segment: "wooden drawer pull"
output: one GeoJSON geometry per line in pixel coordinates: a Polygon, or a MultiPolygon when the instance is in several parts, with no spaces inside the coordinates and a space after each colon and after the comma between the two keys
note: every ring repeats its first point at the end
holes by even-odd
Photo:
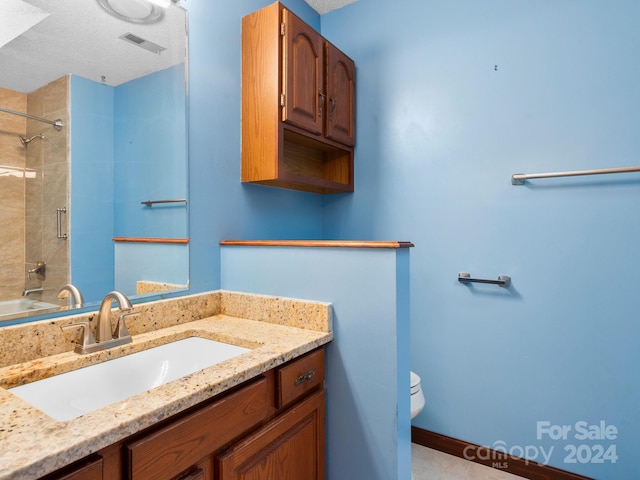
{"type": "Polygon", "coordinates": [[[179,478],[178,480],[204,480],[204,472],[203,470],[199,468],[199,469],[195,470],[184,476],[179,478]]]}
{"type": "Polygon", "coordinates": [[[297,399],[317,388],[322,388],[322,383],[324,379],[324,350],[321,348],[315,350],[288,363],[279,368],[276,372],[276,408],[282,408],[290,404],[297,399]]]}
{"type": "Polygon", "coordinates": [[[308,383],[312,382],[315,376],[315,369],[312,369],[307,372],[302,374],[295,379],[294,382],[294,386],[298,386],[304,383],[308,383]]]}

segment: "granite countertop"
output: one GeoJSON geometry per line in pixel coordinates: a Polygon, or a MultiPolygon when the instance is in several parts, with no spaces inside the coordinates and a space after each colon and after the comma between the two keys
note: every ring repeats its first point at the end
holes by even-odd
{"type": "MultiPolygon", "coordinates": [[[[204,318],[183,317],[178,321],[168,319],[169,325],[156,328],[162,307],[185,309],[185,298],[140,304],[140,320],[131,323],[132,344],[86,355],[77,355],[66,346],[66,351],[43,356],[41,352],[50,353],[41,345],[33,347],[31,353],[21,353],[27,360],[20,363],[8,363],[0,369],[0,422],[0,479],[35,479],[84,457],[286,362],[331,341],[331,312],[329,304],[229,292],[213,292],[191,297],[195,303],[208,305],[199,312],[204,318]],[[197,336],[249,348],[250,352],[65,422],[55,421],[5,389],[87,365],[191,336],[197,336]]],[[[42,328],[51,328],[51,333],[61,331],[60,325],[74,322],[74,317],[65,317],[39,325],[0,328],[0,341],[19,336],[22,344],[32,330],[40,337],[42,328]]],[[[167,317],[175,316],[175,311],[164,311],[167,317]]]]}

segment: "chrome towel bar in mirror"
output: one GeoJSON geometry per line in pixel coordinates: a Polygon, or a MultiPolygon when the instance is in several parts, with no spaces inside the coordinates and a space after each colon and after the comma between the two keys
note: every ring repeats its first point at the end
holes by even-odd
{"type": "Polygon", "coordinates": [[[143,201],[140,203],[150,207],[154,206],[152,205],[154,204],[167,203],[187,203],[187,199],[172,199],[170,200],[151,200],[143,201]]]}
{"type": "Polygon", "coordinates": [[[504,275],[499,275],[498,279],[494,280],[474,278],[471,277],[470,273],[464,272],[460,272],[458,276],[458,281],[465,284],[472,283],[477,283],[492,284],[500,286],[505,288],[509,288],[511,281],[510,276],[504,275]]]}

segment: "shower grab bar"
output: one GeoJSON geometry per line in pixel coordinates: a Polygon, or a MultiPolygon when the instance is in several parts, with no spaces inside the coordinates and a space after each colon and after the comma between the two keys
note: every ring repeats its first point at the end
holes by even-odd
{"type": "Polygon", "coordinates": [[[464,272],[460,272],[458,276],[458,281],[463,284],[474,283],[494,284],[505,288],[509,288],[511,281],[510,276],[504,275],[499,275],[498,280],[491,280],[485,279],[471,278],[470,273],[464,272]]]}
{"type": "Polygon", "coordinates": [[[62,214],[67,212],[66,206],[61,208],[57,208],[57,238],[62,239],[67,239],[68,237],[67,233],[63,233],[62,230],[62,214]]]}
{"type": "Polygon", "coordinates": [[[154,206],[153,205],[153,204],[164,203],[187,203],[187,199],[172,199],[170,200],[153,200],[143,201],[140,203],[150,207],[154,206]]]}
{"type": "Polygon", "coordinates": [[[24,113],[4,108],[5,107],[0,107],[0,112],[2,112],[20,116],[30,119],[49,124],[54,126],[56,130],[60,131],[63,125],[64,125],[61,119],[57,119],[53,121],[39,117],[24,113]]]}
{"type": "Polygon", "coordinates": [[[511,181],[512,185],[524,185],[525,180],[534,179],[552,178],[559,177],[578,176],[591,175],[608,174],[625,173],[640,172],[640,166],[636,166],[634,167],[626,167],[602,169],[597,169],[574,171],[555,172],[536,174],[512,174],[511,181]]]}

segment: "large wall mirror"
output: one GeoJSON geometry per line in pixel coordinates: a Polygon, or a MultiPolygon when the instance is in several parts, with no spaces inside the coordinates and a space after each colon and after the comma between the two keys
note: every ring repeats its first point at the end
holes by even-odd
{"type": "Polygon", "coordinates": [[[1,0],[0,13],[0,327],[28,317],[77,307],[77,296],[67,284],[75,286],[83,296],[85,309],[98,303],[108,291],[116,289],[134,299],[156,298],[171,292],[188,289],[189,277],[187,114],[187,12],[174,0],[1,0]]]}

